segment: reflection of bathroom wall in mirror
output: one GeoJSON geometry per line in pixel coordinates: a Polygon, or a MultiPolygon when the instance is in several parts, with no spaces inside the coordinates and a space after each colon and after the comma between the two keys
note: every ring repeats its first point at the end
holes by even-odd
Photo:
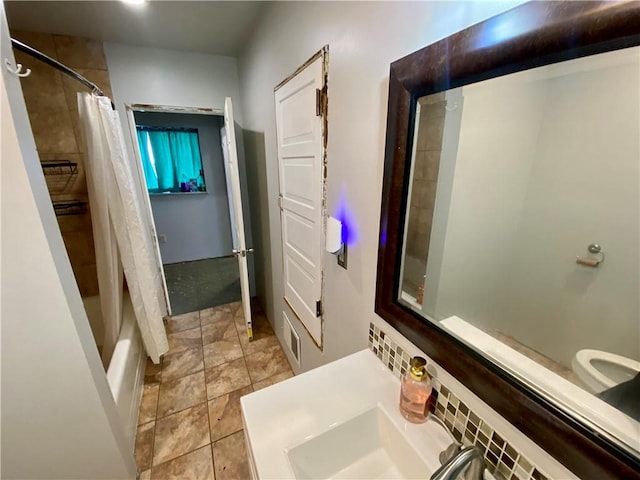
{"type": "Polygon", "coordinates": [[[442,148],[442,140],[445,116],[445,97],[444,92],[423,97],[418,100],[416,116],[416,127],[413,155],[413,172],[411,186],[410,201],[404,257],[402,288],[421,305],[423,296],[432,220],[435,203],[435,197],[439,166],[442,148]]]}
{"type": "Polygon", "coordinates": [[[640,46],[536,68],[420,98],[417,102],[399,300],[486,354],[509,371],[578,411],[596,410],[594,423],[610,422],[607,428],[637,452],[640,427],[628,417],[640,420],[640,317],[638,293],[640,289],[640,186],[640,46]],[[600,252],[588,246],[598,243],[600,252]],[[626,387],[611,388],[626,381],[626,387]]]}

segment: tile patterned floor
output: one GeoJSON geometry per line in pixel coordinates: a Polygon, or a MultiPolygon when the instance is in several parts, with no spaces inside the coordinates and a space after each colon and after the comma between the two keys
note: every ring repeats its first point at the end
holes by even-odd
{"type": "Polygon", "coordinates": [[[285,355],[266,318],[257,304],[253,304],[254,340],[250,343],[246,337],[243,314],[240,302],[236,302],[172,317],[167,324],[170,350],[159,366],[148,362],[138,424],[135,454],[142,480],[188,479],[193,480],[242,480],[250,478],[243,435],[240,402],[242,396],[291,377],[293,373],[285,355]]]}
{"type": "Polygon", "coordinates": [[[553,372],[581,388],[585,388],[585,386],[572,369],[567,367],[547,356],[520,342],[511,336],[497,330],[491,333],[493,337],[527,357],[531,360],[553,372]]]}
{"type": "Polygon", "coordinates": [[[173,315],[177,315],[221,305],[240,300],[240,285],[238,263],[236,257],[220,257],[163,265],[173,315]]]}

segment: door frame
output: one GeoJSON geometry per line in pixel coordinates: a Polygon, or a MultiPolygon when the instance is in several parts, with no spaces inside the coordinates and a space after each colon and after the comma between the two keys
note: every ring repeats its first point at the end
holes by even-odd
{"type": "MultiPolygon", "coordinates": [[[[300,323],[311,340],[320,351],[324,351],[324,327],[325,317],[324,313],[325,297],[325,275],[324,247],[326,238],[326,208],[327,174],[328,169],[327,160],[328,116],[328,77],[329,55],[329,45],[326,44],[298,67],[294,72],[289,75],[274,87],[274,102],[276,92],[321,57],[322,61],[322,79],[321,96],[319,100],[320,106],[320,115],[322,119],[322,169],[321,214],[322,250],[320,256],[320,299],[321,303],[320,312],[320,343],[317,342],[295,310],[283,294],[283,300],[295,317],[300,323]]],[[[283,230],[282,188],[280,177],[280,164],[278,160],[278,204],[280,216],[280,230],[281,238],[280,245],[282,257],[283,280],[284,280],[285,258],[283,230]]],[[[276,120],[276,130],[277,128],[277,117],[276,120]]]]}
{"type": "Polygon", "coordinates": [[[166,280],[155,222],[142,166],[141,154],[137,140],[136,126],[134,112],[178,113],[187,114],[213,115],[224,118],[224,109],[200,107],[190,107],[144,104],[125,104],[125,109],[128,120],[129,131],[134,153],[136,159],[135,163],[138,174],[138,179],[141,184],[142,191],[146,193],[144,200],[146,206],[147,218],[152,231],[152,237],[154,244],[156,255],[160,265],[160,271],[167,313],[170,317],[172,313],[167,284],[166,280]]]}

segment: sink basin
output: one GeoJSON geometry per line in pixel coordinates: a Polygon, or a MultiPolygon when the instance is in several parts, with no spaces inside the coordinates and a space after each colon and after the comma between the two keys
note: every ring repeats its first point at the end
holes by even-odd
{"type": "Polygon", "coordinates": [[[371,350],[363,350],[318,368],[242,397],[241,403],[248,458],[253,477],[257,480],[279,479],[380,478],[427,478],[440,467],[439,454],[451,444],[449,433],[434,420],[419,424],[408,423],[398,410],[400,382],[371,350]]]}
{"type": "Polygon", "coordinates": [[[378,405],[356,416],[334,425],[327,430],[287,450],[288,459],[296,479],[371,479],[428,478],[431,472],[419,454],[411,445],[401,431],[382,408],[378,405]]]}

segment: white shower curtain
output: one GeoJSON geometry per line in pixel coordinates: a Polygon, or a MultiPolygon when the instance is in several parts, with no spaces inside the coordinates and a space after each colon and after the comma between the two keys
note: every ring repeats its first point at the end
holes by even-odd
{"type": "MultiPolygon", "coordinates": [[[[153,241],[149,229],[145,226],[141,195],[136,171],[131,166],[124,145],[124,139],[118,113],[112,110],[110,98],[85,93],[78,93],[78,107],[86,144],[88,171],[92,177],[91,185],[101,184],[90,197],[90,202],[103,202],[106,196],[107,211],[111,227],[107,228],[101,223],[98,231],[111,233],[104,235],[104,243],[102,247],[109,251],[106,278],[113,278],[112,244],[108,243],[114,232],[134,311],[147,353],[154,363],[158,363],[160,356],[168,351],[168,343],[163,321],[164,302],[162,281],[160,275],[160,266],[154,253],[153,241]]],[[[103,205],[97,207],[102,223],[105,216],[103,205]]],[[[94,203],[90,203],[93,217],[94,203]]]]}
{"type": "Polygon", "coordinates": [[[86,159],[84,163],[91,213],[91,217],[96,257],[96,266],[100,296],[100,304],[104,329],[104,335],[102,341],[102,361],[106,370],[112,356],[119,334],[122,322],[123,281],[123,274],[114,231],[109,212],[108,203],[108,183],[104,180],[108,178],[107,170],[108,164],[102,158],[108,147],[105,138],[98,129],[88,127],[90,122],[84,122],[83,134],[85,142],[86,159]]]}

